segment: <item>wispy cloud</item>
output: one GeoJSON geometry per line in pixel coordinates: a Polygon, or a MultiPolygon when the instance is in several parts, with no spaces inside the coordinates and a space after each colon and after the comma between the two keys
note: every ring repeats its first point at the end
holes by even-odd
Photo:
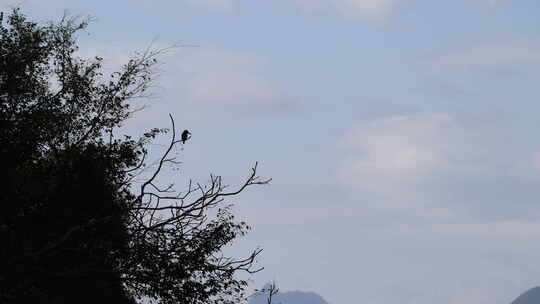
{"type": "Polygon", "coordinates": [[[28,2],[28,0],[0,0],[0,10],[4,10],[14,6],[16,6],[24,4],[28,2]]]}
{"type": "Polygon", "coordinates": [[[48,1],[40,0],[0,0],[0,10],[5,10],[14,7],[40,6],[55,7],[59,9],[64,9],[67,3],[71,3],[67,0],[46,0],[48,1]]]}
{"type": "Polygon", "coordinates": [[[264,57],[251,53],[202,48],[194,50],[185,56],[180,56],[176,58],[175,66],[185,78],[185,90],[186,98],[191,104],[216,106],[223,105],[252,107],[263,106],[270,106],[279,100],[278,91],[265,74],[265,68],[267,61],[264,57]]]}
{"type": "Polygon", "coordinates": [[[187,2],[191,5],[198,7],[206,8],[207,9],[217,11],[222,11],[229,12],[234,11],[235,7],[235,1],[233,0],[187,0],[187,2]]]}
{"type": "MultiPolygon", "coordinates": [[[[190,107],[191,112],[199,111],[212,113],[229,114],[271,114],[292,110],[298,104],[288,93],[273,81],[267,70],[268,59],[251,52],[233,51],[214,48],[195,47],[173,49],[163,54],[161,58],[164,64],[159,67],[158,77],[155,82],[161,94],[182,101],[182,105],[190,107]]],[[[84,45],[78,53],[85,58],[97,55],[104,57],[105,71],[115,71],[128,61],[134,50],[145,50],[148,46],[128,44],[117,44],[113,45],[84,45]]],[[[154,49],[164,48],[162,45],[155,45],[154,49]]]]}
{"type": "Polygon", "coordinates": [[[268,59],[251,52],[232,51],[214,48],[195,48],[185,52],[181,52],[172,59],[167,60],[173,64],[169,70],[172,76],[168,82],[170,87],[174,90],[177,97],[183,100],[194,109],[209,109],[213,112],[247,114],[272,114],[291,110],[297,103],[287,92],[273,81],[267,69],[268,59]]]}
{"type": "MultiPolygon", "coordinates": [[[[430,211],[424,210],[428,216],[446,217],[452,215],[452,210],[462,212],[464,208],[469,209],[479,207],[481,203],[490,205],[489,212],[484,211],[484,216],[492,213],[501,213],[510,206],[509,200],[513,195],[523,208],[529,208],[529,195],[534,191],[525,180],[537,180],[540,176],[540,153],[512,144],[512,139],[504,130],[504,126],[462,119],[447,113],[413,113],[383,117],[357,122],[343,137],[340,144],[343,154],[339,175],[343,183],[358,191],[377,194],[390,208],[405,208],[414,213],[423,208],[435,208],[430,211]],[[502,183],[507,184],[509,188],[519,189],[520,194],[505,192],[497,196],[489,187],[502,183]]],[[[517,204],[512,206],[516,210],[517,204]]]]}
{"type": "MultiPolygon", "coordinates": [[[[351,158],[346,170],[350,173],[356,172],[368,176],[400,180],[410,182],[424,178],[438,171],[454,169],[459,166],[465,168],[471,163],[482,158],[483,149],[473,149],[474,137],[474,132],[468,132],[452,115],[444,114],[409,114],[377,118],[372,120],[359,122],[347,132],[342,142],[342,146],[349,151],[351,158]],[[453,154],[463,154],[459,158],[453,154]]],[[[351,178],[355,180],[359,178],[351,178]]]]}
{"type": "Polygon", "coordinates": [[[454,67],[494,67],[524,64],[540,64],[540,41],[528,39],[514,39],[514,40],[491,42],[474,45],[464,48],[446,52],[437,55],[432,58],[432,62],[439,66],[454,67]]]}
{"type": "Polygon", "coordinates": [[[354,19],[380,20],[388,17],[388,16],[398,3],[398,0],[296,0],[305,11],[315,11],[327,9],[335,9],[343,16],[347,18],[354,19]]]}
{"type": "MultiPolygon", "coordinates": [[[[295,0],[301,7],[304,11],[311,12],[315,12],[323,10],[335,10],[343,17],[349,19],[379,21],[384,20],[392,15],[393,12],[400,4],[406,2],[402,0],[295,0]]],[[[489,6],[495,6],[501,2],[500,0],[478,0],[489,6]]]]}

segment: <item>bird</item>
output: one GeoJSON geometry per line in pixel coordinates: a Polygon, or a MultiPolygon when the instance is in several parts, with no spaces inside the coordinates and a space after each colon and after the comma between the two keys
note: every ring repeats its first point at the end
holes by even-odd
{"type": "Polygon", "coordinates": [[[181,138],[182,144],[185,144],[186,141],[191,138],[191,134],[188,130],[184,130],[181,135],[181,138]]]}

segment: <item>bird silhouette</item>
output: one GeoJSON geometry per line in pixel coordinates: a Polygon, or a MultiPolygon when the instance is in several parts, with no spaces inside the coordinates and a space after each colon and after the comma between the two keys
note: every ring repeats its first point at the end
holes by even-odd
{"type": "Polygon", "coordinates": [[[188,130],[184,130],[181,135],[181,138],[182,144],[185,144],[186,141],[191,138],[191,134],[188,130]]]}

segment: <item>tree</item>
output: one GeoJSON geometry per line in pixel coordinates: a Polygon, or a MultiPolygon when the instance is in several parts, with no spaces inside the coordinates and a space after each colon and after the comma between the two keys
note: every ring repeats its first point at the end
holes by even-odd
{"type": "Polygon", "coordinates": [[[274,303],[273,301],[273,297],[277,295],[279,293],[279,289],[276,284],[275,282],[269,282],[261,289],[255,289],[255,293],[251,295],[252,299],[251,299],[250,303],[255,302],[265,302],[266,304],[270,304],[274,303]],[[266,297],[264,301],[262,299],[266,294],[266,297]]]}
{"type": "Polygon", "coordinates": [[[161,51],[147,50],[137,54],[125,64],[121,70],[106,77],[102,71],[102,58],[84,59],[77,57],[77,33],[87,27],[88,21],[65,17],[59,22],[42,25],[30,21],[17,8],[5,19],[0,14],[0,165],[2,169],[0,199],[0,303],[99,303],[104,301],[118,303],[133,303],[135,299],[145,297],[161,303],[232,303],[244,298],[243,291],[248,283],[236,276],[240,271],[255,272],[254,262],[261,249],[256,249],[244,258],[224,257],[221,252],[223,248],[247,232],[249,228],[245,222],[236,222],[226,200],[253,185],[267,184],[270,180],[257,177],[257,164],[240,187],[229,191],[219,176],[211,175],[210,184],[202,185],[191,181],[184,192],[175,192],[172,186],[160,187],[159,176],[165,166],[177,163],[171,153],[182,139],[178,140],[174,120],[171,115],[171,129],[152,129],[138,139],[117,135],[119,127],[132,114],[131,100],[145,95],[152,82],[153,68],[161,51]],[[170,134],[169,145],[155,166],[147,166],[148,152],[146,147],[156,136],[170,134]]]}

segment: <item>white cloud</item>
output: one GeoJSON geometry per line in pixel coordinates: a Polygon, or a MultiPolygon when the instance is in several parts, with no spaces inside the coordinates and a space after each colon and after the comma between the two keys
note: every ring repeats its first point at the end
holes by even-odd
{"type": "Polygon", "coordinates": [[[235,9],[235,5],[234,0],[187,0],[188,3],[194,6],[201,7],[211,10],[220,11],[224,11],[229,12],[234,10],[235,9]]]}
{"type": "Polygon", "coordinates": [[[463,148],[464,144],[470,144],[473,134],[468,133],[453,117],[447,114],[407,114],[379,118],[358,123],[347,132],[341,144],[348,152],[349,157],[343,169],[346,173],[347,179],[354,183],[358,180],[368,176],[381,178],[406,182],[413,182],[444,170],[448,170],[459,163],[479,158],[478,154],[483,151],[467,151],[467,157],[461,159],[456,157],[452,164],[453,153],[456,149],[463,148]]]}
{"type": "Polygon", "coordinates": [[[404,223],[391,225],[378,229],[377,237],[381,240],[389,240],[397,238],[418,238],[420,237],[426,241],[435,241],[442,238],[467,240],[500,241],[535,241],[540,239],[540,221],[516,220],[481,222],[477,221],[450,223],[432,223],[429,225],[411,225],[411,223],[404,223]]]}
{"type": "MultiPolygon", "coordinates": [[[[172,99],[173,103],[167,105],[167,109],[162,109],[167,113],[176,109],[171,107],[189,106],[191,113],[214,113],[211,115],[237,114],[272,113],[288,111],[297,103],[281,89],[271,78],[267,70],[268,62],[266,58],[250,52],[232,51],[214,48],[180,48],[170,50],[157,57],[162,64],[158,68],[159,72],[155,81],[158,96],[165,101],[172,99]]],[[[126,45],[119,44],[105,45],[96,44],[82,46],[79,55],[87,58],[98,55],[104,58],[104,71],[109,72],[116,71],[129,60],[134,51],[146,50],[147,46],[130,44],[126,45]]],[[[165,48],[161,45],[154,45],[153,49],[165,48]]],[[[178,110],[180,116],[183,111],[178,110]]]]}
{"type": "MultiPolygon", "coordinates": [[[[317,11],[323,9],[336,9],[343,17],[354,19],[363,19],[378,20],[387,17],[396,5],[399,0],[294,0],[306,11],[317,11]]],[[[236,7],[236,0],[185,0],[190,4],[194,6],[203,7],[211,10],[222,11],[233,11],[236,7]]]]}
{"type": "Polygon", "coordinates": [[[501,178],[507,183],[538,178],[540,174],[540,154],[529,151],[522,147],[513,147],[509,135],[505,134],[503,125],[495,127],[491,124],[460,119],[453,115],[442,113],[435,114],[431,113],[421,114],[416,113],[383,117],[359,122],[346,132],[340,143],[341,148],[344,152],[339,171],[339,175],[343,183],[348,185],[357,191],[363,191],[381,196],[383,201],[395,208],[401,207],[406,209],[415,206],[411,212],[417,212],[429,205],[431,209],[423,210],[428,217],[449,217],[453,214],[452,210],[463,211],[458,208],[471,208],[475,204],[491,204],[488,212],[483,214],[501,212],[495,208],[507,208],[502,201],[499,206],[490,200],[494,199],[509,200],[510,193],[497,197],[490,188],[489,183],[501,178]],[[476,186],[469,185],[470,181],[478,182],[476,186]],[[465,201],[471,203],[466,206],[465,201]]]}
{"type": "Polygon", "coordinates": [[[490,6],[493,7],[500,5],[504,3],[510,3],[513,1],[511,0],[480,0],[481,2],[490,6]]]}
{"type": "Polygon", "coordinates": [[[81,45],[76,54],[78,56],[85,59],[92,59],[98,56],[103,58],[103,66],[105,71],[108,72],[118,71],[123,65],[127,64],[129,60],[135,53],[144,51],[146,47],[134,44],[119,44],[91,44],[81,45]]]}
{"type": "MultiPolygon", "coordinates": [[[[379,20],[387,18],[402,0],[294,0],[304,11],[313,12],[328,9],[332,9],[338,11],[343,17],[351,19],[370,20],[379,20]]],[[[234,11],[237,5],[237,0],[186,0],[190,5],[206,8],[210,10],[221,11],[234,11]]],[[[478,0],[487,5],[493,7],[500,3],[502,0],[478,0]]]]}
{"type": "Polygon", "coordinates": [[[227,107],[226,110],[249,112],[256,110],[270,111],[279,110],[285,108],[290,100],[286,99],[281,92],[270,79],[266,71],[267,59],[254,53],[230,51],[215,49],[196,48],[175,57],[175,73],[179,77],[174,80],[184,83],[176,86],[181,90],[177,91],[189,103],[195,106],[212,107],[227,107]]]}
{"type": "Polygon", "coordinates": [[[518,39],[514,40],[493,42],[476,45],[438,55],[432,59],[438,65],[452,67],[489,67],[522,64],[540,64],[540,41],[527,39],[518,39]]]}
{"type": "Polygon", "coordinates": [[[395,6],[397,2],[396,0],[336,0],[332,1],[334,5],[344,16],[355,19],[378,19],[386,17],[391,11],[395,6]]]}
{"type": "Polygon", "coordinates": [[[359,19],[378,20],[383,19],[388,16],[398,3],[398,0],[297,0],[297,1],[305,11],[316,11],[326,9],[336,9],[343,17],[354,19],[359,19]]]}
{"type": "Polygon", "coordinates": [[[57,7],[61,9],[65,8],[65,4],[69,3],[69,1],[65,0],[46,0],[48,1],[40,0],[0,0],[0,10],[4,10],[19,6],[23,7],[28,6],[45,6],[49,7],[52,6],[57,7]]]}
{"type": "Polygon", "coordinates": [[[4,10],[8,9],[13,6],[16,6],[24,4],[28,2],[28,0],[0,0],[0,10],[4,10]]]}

